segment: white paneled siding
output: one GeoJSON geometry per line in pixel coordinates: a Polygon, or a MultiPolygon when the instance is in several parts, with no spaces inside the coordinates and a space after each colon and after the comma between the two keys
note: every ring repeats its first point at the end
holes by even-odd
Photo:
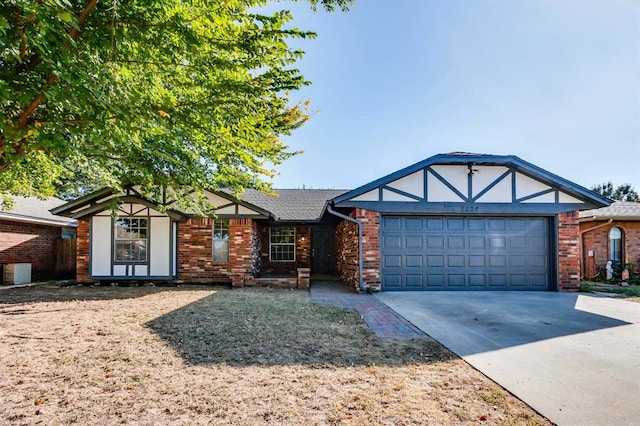
{"type": "MultiPolygon", "coordinates": [[[[150,259],[150,271],[149,275],[154,276],[166,276],[170,275],[171,258],[170,253],[172,245],[171,240],[171,225],[169,217],[150,217],[150,245],[149,249],[150,259]]],[[[138,273],[138,266],[136,266],[136,276],[142,275],[142,273],[138,273]]],[[[145,269],[145,276],[147,271],[145,269]]]]}
{"type": "Polygon", "coordinates": [[[365,193],[353,198],[353,201],[379,201],[379,191],[377,188],[373,190],[365,193]]]}
{"type": "MultiPolygon", "coordinates": [[[[453,191],[432,174],[428,173],[427,179],[428,191],[428,202],[459,202],[464,201],[453,191]]],[[[464,190],[463,194],[467,192],[464,190]]]]}
{"type": "Polygon", "coordinates": [[[582,201],[563,192],[559,192],[559,202],[562,203],[578,203],[585,204],[582,201]]]}
{"type": "Polygon", "coordinates": [[[383,189],[383,201],[400,201],[413,202],[417,202],[417,200],[389,190],[385,189],[383,189]]]}
{"type": "Polygon", "coordinates": [[[91,242],[91,274],[95,276],[107,276],[111,275],[111,258],[112,242],[111,237],[112,233],[111,216],[94,216],[91,221],[91,230],[90,234],[91,242]]]}
{"type": "MultiPolygon", "coordinates": [[[[541,192],[547,190],[551,189],[551,187],[538,181],[531,178],[520,173],[516,173],[516,198],[518,199],[541,192]]],[[[554,202],[556,198],[553,198],[550,202],[554,202]]],[[[540,202],[547,202],[549,201],[537,201],[540,202]]]]}
{"type": "Polygon", "coordinates": [[[400,190],[413,195],[424,198],[424,174],[423,170],[419,170],[419,171],[411,174],[399,179],[392,182],[387,185],[389,187],[400,190]]]}
{"type": "Polygon", "coordinates": [[[468,191],[468,169],[466,166],[450,165],[435,165],[430,168],[435,171],[451,185],[457,189],[461,193],[466,195],[468,191]]]}
{"type": "MultiPolygon", "coordinates": [[[[472,184],[473,186],[472,197],[476,196],[501,176],[509,170],[507,167],[499,166],[473,166],[472,184]]],[[[507,180],[509,183],[509,203],[511,200],[511,182],[510,176],[506,176],[503,180],[507,180]]]]}
{"type": "MultiPolygon", "coordinates": [[[[477,200],[475,201],[482,203],[512,203],[512,182],[511,175],[508,175],[490,189],[477,200]]],[[[474,174],[474,190],[475,186],[476,174],[474,174]]]]}

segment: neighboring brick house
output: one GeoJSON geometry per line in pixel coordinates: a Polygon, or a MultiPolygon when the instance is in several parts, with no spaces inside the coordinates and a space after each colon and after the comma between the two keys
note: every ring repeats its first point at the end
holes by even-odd
{"type": "Polygon", "coordinates": [[[216,217],[197,217],[189,212],[164,211],[130,187],[124,194],[103,189],[51,211],[78,220],[77,279],[82,282],[110,280],[156,280],[184,282],[228,282],[235,286],[268,284],[306,287],[307,283],[295,274],[336,274],[343,281],[358,290],[541,290],[570,291],[579,288],[580,272],[578,211],[607,206],[610,200],[513,156],[452,153],[432,157],[351,191],[294,189],[277,190],[278,198],[250,190],[237,199],[225,192],[208,192],[207,196],[216,209],[216,217]],[[111,210],[116,198],[121,205],[115,216],[111,210]]]}
{"type": "Polygon", "coordinates": [[[610,259],[618,277],[621,269],[626,262],[632,264],[632,273],[640,270],[640,203],[616,201],[609,206],[598,209],[581,211],[579,215],[580,237],[582,257],[582,274],[585,279],[592,279],[598,276],[605,279],[606,275],[604,269],[610,259]]]}
{"type": "Polygon", "coordinates": [[[23,263],[31,263],[31,276],[33,281],[38,281],[56,278],[65,273],[57,266],[55,247],[57,239],[75,238],[76,228],[75,220],[50,214],[49,210],[64,203],[64,201],[54,198],[47,200],[42,200],[35,198],[13,197],[14,205],[11,209],[0,209],[0,265],[23,263]]]}

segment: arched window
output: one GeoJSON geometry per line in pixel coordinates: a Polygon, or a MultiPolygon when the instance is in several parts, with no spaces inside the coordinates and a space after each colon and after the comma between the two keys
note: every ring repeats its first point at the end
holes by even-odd
{"type": "Polygon", "coordinates": [[[609,236],[609,258],[612,262],[614,266],[621,266],[623,256],[622,249],[622,231],[619,227],[614,227],[610,229],[609,236]]]}

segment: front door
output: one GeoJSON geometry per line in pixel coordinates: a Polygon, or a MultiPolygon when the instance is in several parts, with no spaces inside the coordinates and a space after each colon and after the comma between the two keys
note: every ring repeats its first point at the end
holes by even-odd
{"type": "Polygon", "coordinates": [[[318,226],[316,227],[312,227],[312,253],[311,272],[315,274],[335,274],[335,228],[328,226],[318,226]]]}

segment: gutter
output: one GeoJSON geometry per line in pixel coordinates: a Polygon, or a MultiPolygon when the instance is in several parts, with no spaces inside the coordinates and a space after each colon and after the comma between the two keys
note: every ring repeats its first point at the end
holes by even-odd
{"type": "Polygon", "coordinates": [[[585,278],[584,271],[584,259],[583,255],[584,251],[584,242],[583,235],[587,232],[611,225],[614,219],[612,218],[606,222],[596,226],[580,231],[579,232],[579,237],[580,239],[579,244],[580,266],[580,272],[581,278],[585,278]]]}
{"type": "Polygon", "coordinates": [[[358,262],[359,280],[358,285],[360,290],[364,292],[370,293],[371,291],[369,287],[364,286],[363,279],[363,257],[362,240],[363,236],[362,227],[362,223],[356,219],[338,212],[332,209],[331,205],[327,204],[327,212],[333,215],[348,221],[356,224],[358,228],[358,262]]]}

